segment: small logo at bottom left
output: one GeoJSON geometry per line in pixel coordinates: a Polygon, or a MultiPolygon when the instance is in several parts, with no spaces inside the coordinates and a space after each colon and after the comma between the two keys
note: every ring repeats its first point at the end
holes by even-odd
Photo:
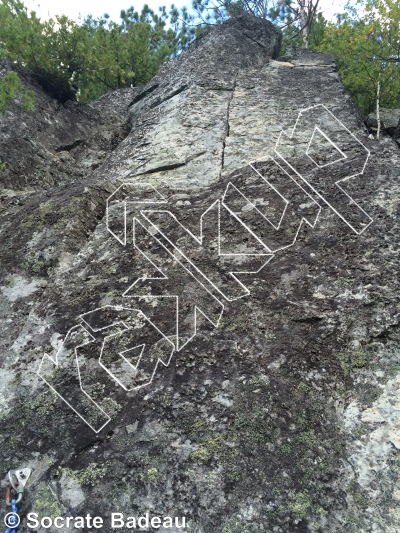
{"type": "Polygon", "coordinates": [[[20,518],[18,514],[13,512],[8,512],[4,519],[4,521],[5,525],[9,528],[15,528],[19,526],[20,522],[20,518]]]}

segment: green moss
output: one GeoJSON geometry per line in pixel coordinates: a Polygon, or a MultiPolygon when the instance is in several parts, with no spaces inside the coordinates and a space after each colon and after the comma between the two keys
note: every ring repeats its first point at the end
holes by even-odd
{"type": "Polygon", "coordinates": [[[355,280],[351,278],[346,278],[342,277],[337,280],[337,285],[339,288],[346,289],[350,289],[354,286],[355,280]]]}
{"type": "Polygon", "coordinates": [[[309,430],[311,431],[303,432],[299,433],[295,438],[296,442],[300,444],[305,444],[307,448],[314,447],[316,448],[318,444],[318,439],[313,430],[309,430]]]}
{"type": "Polygon", "coordinates": [[[217,458],[223,470],[223,475],[226,481],[240,481],[243,472],[238,462],[240,454],[239,450],[234,446],[227,445],[224,441],[228,441],[233,443],[237,440],[233,431],[229,431],[223,434],[212,435],[205,439],[205,433],[209,433],[207,422],[200,418],[196,418],[194,422],[187,424],[187,431],[192,441],[199,442],[199,447],[191,455],[191,459],[196,462],[205,464],[214,458],[217,458]]]}
{"type": "Polygon", "coordinates": [[[20,227],[22,231],[27,232],[39,231],[43,228],[45,224],[48,225],[51,223],[50,217],[52,217],[54,210],[54,206],[46,204],[39,207],[27,216],[25,220],[21,223],[20,227]]]}
{"type": "Polygon", "coordinates": [[[99,403],[102,408],[111,418],[112,419],[115,417],[122,408],[122,406],[113,399],[108,397],[102,399],[99,403]]]}
{"type": "Polygon", "coordinates": [[[90,390],[87,391],[92,399],[96,401],[101,400],[104,396],[105,385],[99,382],[97,382],[90,387],[90,390]]]}
{"type": "Polygon", "coordinates": [[[22,268],[28,273],[33,275],[37,274],[42,275],[47,275],[49,269],[52,265],[52,260],[44,258],[43,254],[37,253],[35,254],[31,254],[27,255],[23,263],[22,264],[22,268]]]}
{"type": "MultiPolygon", "coordinates": [[[[146,286],[142,286],[142,287],[135,288],[135,296],[147,296],[151,295],[151,288],[146,286]]],[[[114,273],[113,271],[112,273],[114,273]]]]}
{"type": "Polygon", "coordinates": [[[276,451],[277,455],[285,456],[289,456],[292,454],[293,450],[292,445],[288,444],[289,443],[284,443],[279,446],[276,451]]]}
{"type": "Polygon", "coordinates": [[[198,449],[191,453],[191,457],[194,461],[203,462],[203,463],[207,462],[212,459],[214,455],[218,453],[221,447],[223,439],[221,435],[217,435],[217,436],[207,439],[204,443],[200,445],[198,449]]]}
{"type": "MultiPolygon", "coordinates": [[[[277,441],[280,436],[280,428],[275,428],[271,431],[270,421],[264,410],[261,408],[254,408],[251,412],[244,410],[236,415],[234,422],[235,431],[239,435],[246,435],[246,447],[257,448],[264,448],[268,443],[277,441]]],[[[251,389],[255,385],[250,385],[251,389]]]]}
{"type": "Polygon", "coordinates": [[[297,391],[304,394],[305,393],[307,393],[312,390],[311,389],[309,385],[308,385],[302,381],[302,382],[299,383],[297,387],[297,391]]]}
{"type": "Polygon", "coordinates": [[[244,523],[243,522],[243,521],[237,518],[230,518],[224,525],[222,531],[222,533],[251,533],[252,530],[251,530],[249,525],[244,523]]]}
{"type": "Polygon", "coordinates": [[[364,350],[356,350],[351,352],[338,354],[339,359],[343,370],[346,376],[350,375],[354,369],[362,368],[366,366],[368,359],[367,355],[364,350]]]}
{"type": "Polygon", "coordinates": [[[267,375],[260,373],[250,378],[250,380],[248,382],[249,385],[255,385],[253,386],[264,385],[268,385],[270,381],[267,375]]]}
{"type": "Polygon", "coordinates": [[[236,331],[237,327],[237,323],[236,325],[234,322],[226,320],[221,320],[219,324],[219,328],[224,330],[228,332],[231,332],[236,331]]]}
{"type": "Polygon", "coordinates": [[[288,505],[288,508],[293,515],[297,518],[304,518],[309,510],[312,506],[312,498],[306,493],[299,492],[295,494],[292,500],[288,505]]]}
{"type": "Polygon", "coordinates": [[[102,465],[95,463],[90,463],[85,469],[80,471],[71,473],[71,477],[77,480],[80,484],[84,485],[88,485],[95,486],[100,480],[104,478],[108,471],[109,463],[106,463],[102,465]]]}
{"type": "Polygon", "coordinates": [[[51,390],[49,390],[39,395],[33,400],[25,404],[22,412],[21,410],[21,414],[19,422],[23,425],[31,421],[35,418],[39,419],[45,423],[48,417],[54,413],[58,396],[56,393],[51,390]]]}
{"type": "Polygon", "coordinates": [[[150,482],[155,480],[158,474],[158,472],[157,468],[154,468],[154,467],[147,470],[147,478],[150,482]]]}
{"type": "Polygon", "coordinates": [[[225,479],[229,482],[238,482],[242,479],[243,473],[241,469],[236,465],[235,467],[234,465],[230,468],[226,469],[224,473],[225,479]]]}
{"type": "Polygon", "coordinates": [[[79,197],[80,198],[72,198],[67,206],[62,206],[52,203],[45,204],[38,207],[28,214],[24,221],[20,224],[20,228],[23,232],[32,233],[36,231],[40,231],[45,227],[47,228],[52,227],[56,232],[64,231],[68,221],[76,218],[78,214],[87,212],[87,207],[83,198],[79,197]]]}
{"type": "Polygon", "coordinates": [[[189,425],[188,430],[189,436],[193,439],[194,439],[200,435],[198,434],[203,434],[207,429],[207,425],[205,421],[201,418],[197,418],[193,423],[189,425]]]}
{"type": "Polygon", "coordinates": [[[249,327],[251,323],[251,319],[247,320],[239,320],[238,317],[230,316],[229,319],[226,317],[222,318],[219,323],[219,328],[227,332],[240,332],[249,331],[249,327]]]}
{"type": "Polygon", "coordinates": [[[56,517],[61,515],[61,511],[57,499],[51,492],[48,487],[42,487],[36,494],[33,506],[33,511],[39,514],[39,519],[45,516],[49,516],[53,519],[56,517]]]}
{"type": "Polygon", "coordinates": [[[363,510],[369,506],[369,501],[365,496],[359,484],[354,480],[352,480],[349,485],[348,489],[349,493],[353,496],[354,501],[359,508],[360,506],[363,510]]]}
{"type": "Polygon", "coordinates": [[[108,276],[110,276],[116,273],[116,268],[114,267],[106,266],[102,268],[102,273],[108,276]]]}
{"type": "Polygon", "coordinates": [[[225,441],[235,443],[230,449],[239,453],[231,463],[236,463],[236,468],[229,471],[225,465],[221,450],[218,454],[218,461],[223,464],[225,481],[235,481],[239,491],[250,490],[255,483],[265,486],[265,490],[273,494],[276,504],[265,519],[271,525],[278,521],[288,520],[288,515],[299,520],[311,514],[315,519],[318,508],[329,506],[329,493],[326,489],[328,480],[334,475],[343,453],[343,437],[339,431],[334,430],[336,418],[336,411],[323,401],[323,396],[303,380],[298,380],[287,397],[287,389],[276,391],[276,396],[272,388],[274,384],[272,377],[269,383],[258,374],[247,380],[243,387],[247,392],[245,401],[237,402],[235,417],[230,429],[226,432],[225,441]],[[249,456],[259,458],[259,469],[254,472],[250,481],[243,472],[249,456]],[[282,408],[282,418],[286,416],[287,424],[283,424],[276,418],[271,417],[271,403],[275,397],[282,408]],[[320,427],[321,419],[330,422],[326,438],[320,427]],[[281,476],[282,469],[290,471],[292,478],[281,476]],[[257,402],[253,392],[257,386],[257,402]]]}
{"type": "Polygon", "coordinates": [[[97,485],[99,481],[105,477],[109,471],[110,464],[111,463],[107,462],[101,465],[94,463],[90,463],[86,468],[79,471],[74,471],[69,468],[58,466],[55,475],[57,478],[61,478],[64,472],[68,478],[72,478],[82,485],[88,485],[93,486],[97,485]]]}

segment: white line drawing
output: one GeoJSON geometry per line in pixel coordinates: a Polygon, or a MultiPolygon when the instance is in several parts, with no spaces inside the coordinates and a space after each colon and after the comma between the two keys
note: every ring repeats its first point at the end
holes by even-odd
{"type": "Polygon", "coordinates": [[[127,182],[120,185],[106,200],[106,219],[107,229],[116,240],[125,246],[127,242],[127,197],[129,194],[129,203],[138,204],[165,204],[168,202],[161,193],[151,185],[142,185],[138,182],[131,183],[127,182]],[[112,204],[120,204],[121,202],[123,206],[123,229],[122,236],[117,234],[110,219],[110,209],[112,204]]]}
{"type": "Polygon", "coordinates": [[[276,220],[261,208],[245,189],[231,181],[226,184],[220,195],[199,215],[198,236],[182,224],[168,208],[168,199],[153,186],[134,181],[122,183],[108,198],[106,204],[106,224],[108,232],[126,249],[128,242],[128,227],[132,221],[132,244],[158,275],[137,277],[122,294],[122,298],[140,298],[147,301],[165,299],[171,303],[171,331],[162,331],[151,318],[139,308],[122,305],[108,305],[83,314],[79,318],[80,324],[70,329],[55,357],[44,354],[37,373],[92,430],[98,434],[112,419],[90,396],[84,389],[79,363],[78,349],[98,340],[94,335],[104,333],[97,363],[125,391],[136,390],[151,384],[159,364],[168,367],[175,351],[180,351],[197,335],[199,315],[205,317],[216,329],[219,325],[227,303],[249,295],[251,291],[240,278],[240,274],[257,274],[270,262],[276,253],[292,247],[296,242],[304,223],[314,229],[323,208],[310,194],[309,189],[342,219],[350,229],[359,235],[373,222],[372,218],[356,203],[340,184],[363,173],[371,153],[322,103],[300,111],[292,130],[280,133],[274,150],[275,154],[247,163],[260,180],[259,187],[265,186],[279,198],[276,220]],[[181,314],[181,298],[173,287],[166,293],[162,281],[168,287],[169,271],[177,268],[182,269],[203,293],[191,307],[190,317],[193,322],[184,329],[181,314]],[[261,249],[254,253],[238,252],[228,253],[222,251],[222,214],[233,217],[261,249]],[[334,173],[346,172],[347,164],[353,170],[333,182],[353,211],[351,220],[321,192],[315,172],[324,171],[324,177],[334,173]],[[73,368],[79,383],[79,390],[74,402],[60,394],[60,388],[49,376],[57,368],[73,368]],[[291,188],[304,199],[304,207],[297,208],[289,197],[260,170],[263,164],[275,165],[282,173],[279,179],[286,179],[285,186],[291,188]],[[159,339],[151,348],[160,343],[162,353],[145,351],[149,345],[123,315],[127,313],[143,321],[159,339]],[[259,226],[246,219],[245,208],[261,220],[278,240],[258,234],[259,226]],[[155,264],[153,247],[157,246],[166,253],[171,263],[155,264]],[[153,287],[159,283],[165,294],[135,294],[138,288],[153,287]],[[111,312],[115,314],[114,321],[102,327],[94,326],[95,321],[111,312]],[[321,147],[318,137],[327,143],[328,151],[321,155],[328,161],[322,164],[318,160],[316,149],[321,147]],[[289,220],[298,224],[295,236],[285,235],[285,225],[289,220]],[[343,135],[348,135],[356,149],[356,155],[343,145],[343,135]],[[138,384],[134,382],[142,366],[148,363],[150,367],[141,379],[145,382],[138,384]],[[323,118],[335,126],[329,136],[319,124],[323,118]],[[134,213],[128,221],[128,203],[134,206],[134,213]],[[199,265],[198,258],[205,252],[207,260],[199,265]],[[131,336],[132,342],[127,346],[126,336],[131,336]],[[86,410],[91,411],[92,418],[85,416],[86,410]],[[238,266],[234,263],[239,258],[242,263],[238,266]],[[295,210],[289,214],[289,205],[295,210]],[[86,409],[79,409],[79,402],[86,409]],[[208,261],[211,265],[205,273],[208,261]],[[198,247],[193,255],[194,245],[198,247]]]}
{"type": "Polygon", "coordinates": [[[306,151],[306,155],[312,160],[315,165],[321,168],[334,164],[342,160],[347,159],[347,157],[329,138],[318,126],[315,126],[313,133],[311,137],[306,151]],[[313,144],[313,142],[316,136],[316,132],[322,136],[340,153],[341,157],[325,164],[326,165],[321,165],[310,156],[310,150],[313,144]]]}
{"type": "MultiPolygon", "coordinates": [[[[179,317],[180,301],[178,296],[171,294],[165,296],[174,299],[176,312],[175,313],[176,326],[175,343],[177,352],[183,349],[197,333],[197,327],[198,313],[202,314],[213,326],[217,328],[222,317],[225,307],[223,303],[215,297],[205,285],[197,280],[190,268],[192,265],[189,261],[186,263],[176,257],[166,245],[149,232],[139,220],[135,218],[133,222],[133,239],[135,248],[148,260],[161,275],[157,277],[139,277],[134,282],[123,294],[124,297],[138,297],[130,294],[136,287],[140,281],[149,281],[164,280],[169,279],[160,268],[154,263],[144,251],[144,245],[139,243],[137,237],[138,229],[145,233],[167,252],[191,277],[199,283],[199,284],[209,296],[209,298],[220,311],[214,312],[216,318],[214,319],[197,305],[194,308],[194,321],[193,328],[194,333],[182,344],[180,334],[180,322],[179,317]]],[[[166,297],[164,296],[155,296],[149,295],[141,298],[156,299],[166,297]]],[[[164,271],[168,268],[166,264],[164,271]]]]}
{"type": "MultiPolygon", "coordinates": [[[[191,272],[198,282],[202,284],[206,283],[212,286],[222,297],[228,301],[232,301],[250,294],[250,290],[238,279],[237,274],[257,274],[272,259],[273,255],[266,249],[265,253],[261,254],[247,254],[243,253],[233,254],[225,254],[221,253],[221,227],[220,223],[221,219],[220,215],[221,205],[220,201],[216,200],[201,216],[200,221],[200,236],[197,237],[178,221],[175,215],[167,211],[141,211],[142,216],[146,220],[159,231],[172,247],[190,264],[191,272]],[[239,270],[232,269],[229,273],[234,281],[240,286],[242,290],[240,295],[235,297],[229,297],[214,280],[212,280],[190,259],[188,251],[182,251],[182,246],[178,246],[172,239],[165,229],[155,222],[151,215],[155,213],[167,215],[170,220],[167,228],[171,228],[173,224],[182,229],[182,233],[188,233],[200,246],[204,246],[204,237],[203,233],[204,225],[204,220],[208,213],[213,212],[213,208],[216,212],[216,218],[215,222],[217,242],[217,247],[218,257],[229,258],[235,259],[237,257],[248,257],[250,265],[246,268],[245,266],[239,270]],[[258,265],[253,269],[251,263],[253,262],[256,257],[258,265]],[[258,260],[264,257],[266,259],[261,262],[258,260]]],[[[251,234],[256,237],[242,221],[237,217],[235,217],[246,229],[251,234]]],[[[266,248],[260,240],[259,242],[266,248]]]]}
{"type": "MultiPolygon", "coordinates": [[[[138,389],[152,382],[152,380],[159,363],[168,366],[176,346],[167,338],[162,333],[144,314],[141,310],[128,307],[116,306],[104,306],[79,316],[82,323],[70,329],[65,338],[54,359],[45,353],[39,365],[37,373],[58,396],[97,434],[111,421],[111,418],[101,406],[90,397],[83,387],[78,352],[79,348],[86,346],[96,340],[94,333],[107,330],[121,326],[120,331],[107,336],[103,342],[102,349],[98,361],[100,366],[120,385],[126,390],[138,389]],[[101,328],[93,328],[87,318],[93,317],[98,313],[111,310],[119,312],[124,311],[135,313],[153,327],[170,347],[169,355],[166,361],[157,359],[151,378],[148,382],[129,389],[120,382],[112,371],[101,361],[106,340],[119,335],[125,334],[133,329],[123,321],[118,320],[101,328]],[[56,368],[60,369],[65,362],[74,367],[79,381],[80,401],[83,405],[81,409],[73,405],[71,400],[60,393],[60,390],[51,383],[48,376],[56,368]],[[86,414],[89,409],[94,417],[98,419],[98,424],[93,423],[86,414]],[[72,337],[80,335],[80,339],[84,337],[83,341],[74,342],[72,337]],[[68,352],[67,344],[71,341],[74,346],[68,352]]],[[[143,354],[145,346],[141,344],[141,355],[143,354]]],[[[138,346],[133,346],[129,349],[134,349],[138,346]]],[[[137,367],[141,361],[140,356],[137,367]]],[[[124,359],[127,358],[121,354],[124,359]]]]}
{"type": "Polygon", "coordinates": [[[123,329],[105,336],[102,345],[98,361],[101,367],[123,388],[127,391],[136,390],[151,383],[157,368],[160,363],[167,367],[171,360],[175,347],[174,345],[146,315],[139,309],[119,305],[115,306],[108,305],[86,313],[80,316],[83,321],[92,331],[97,333],[108,329],[112,326],[122,325],[123,329]],[[125,312],[132,315],[136,313],[135,320],[141,320],[148,323],[157,333],[164,345],[165,358],[156,358],[151,371],[151,377],[146,383],[132,386],[131,382],[135,379],[137,371],[139,370],[142,363],[146,364],[145,357],[148,353],[146,349],[147,344],[144,339],[140,339],[140,332],[135,332],[133,327],[126,321],[118,319],[105,327],[99,328],[93,326],[92,321],[99,317],[103,312],[108,313],[115,310],[118,313],[125,312]],[[135,338],[139,337],[130,347],[124,350],[115,352],[116,356],[121,358],[126,363],[125,367],[127,369],[123,378],[117,376],[115,369],[111,368],[104,360],[104,351],[106,347],[110,352],[112,341],[118,340],[131,333],[135,333],[135,338]],[[135,366],[132,362],[132,354],[128,357],[128,353],[140,348],[140,353],[134,357],[137,359],[135,366]]]}
{"type": "Polygon", "coordinates": [[[91,342],[96,339],[81,325],[77,325],[69,330],[65,338],[54,359],[47,354],[44,354],[37,371],[38,374],[47,384],[95,433],[98,433],[110,422],[111,418],[84,390],[82,386],[81,375],[79,367],[78,357],[76,349],[91,342]],[[73,356],[65,354],[72,359],[77,371],[79,383],[79,388],[82,394],[82,399],[95,413],[99,418],[98,424],[93,425],[93,421],[84,416],[85,409],[77,409],[72,405],[71,401],[63,396],[49,381],[48,374],[53,374],[54,367],[61,368],[63,353],[66,349],[66,345],[72,336],[79,332],[84,337],[90,339],[85,342],[80,342],[73,348],[73,356]]]}
{"type": "MultiPolygon", "coordinates": [[[[370,156],[370,152],[332,112],[328,110],[326,106],[322,104],[318,104],[300,111],[292,131],[288,133],[282,131],[278,138],[275,148],[275,152],[319,198],[329,206],[348,226],[354,232],[359,235],[374,221],[365,211],[343,188],[340,184],[364,173],[368,160],[370,156]],[[321,193],[321,192],[310,183],[310,179],[299,171],[295,166],[293,161],[282,151],[288,146],[291,148],[301,146],[300,142],[296,142],[296,134],[300,130],[305,117],[315,110],[319,112],[318,118],[321,119],[321,111],[328,114],[329,118],[335,122],[339,127],[347,133],[351,140],[364,150],[365,156],[360,158],[356,171],[339,179],[334,182],[335,186],[341,191],[351,205],[355,207],[354,215],[359,226],[359,229],[356,228],[354,222],[352,223],[327,199],[321,193]]],[[[319,128],[315,124],[316,120],[311,120],[314,127],[311,134],[307,149],[304,153],[314,164],[318,168],[332,167],[337,163],[349,159],[345,154],[345,147],[340,148],[336,142],[329,137],[319,128]],[[318,165],[308,154],[316,131],[317,129],[343,157],[325,165],[318,165]]],[[[339,136],[336,131],[335,134],[329,132],[333,135],[339,136]]]]}
{"type": "Polygon", "coordinates": [[[278,247],[273,249],[266,244],[263,239],[258,236],[248,225],[245,225],[246,229],[270,252],[274,254],[282,250],[293,246],[297,240],[299,234],[304,223],[314,228],[318,220],[321,210],[321,208],[317,202],[298,184],[293,179],[286,171],[274,158],[268,156],[265,158],[248,163],[251,168],[261,177],[261,179],[285,201],[285,208],[278,224],[276,225],[271,222],[257,207],[254,203],[249,200],[231,181],[226,188],[222,201],[223,205],[229,210],[234,217],[244,224],[240,218],[229,206],[226,199],[227,194],[230,188],[233,188],[238,195],[242,196],[245,201],[251,204],[258,213],[263,218],[277,231],[281,229],[290,201],[286,198],[284,198],[277,188],[264,176],[260,172],[256,167],[256,163],[269,161],[275,163],[295,185],[301,189],[310,203],[315,204],[316,213],[314,216],[314,221],[308,219],[303,216],[300,219],[297,231],[291,242],[285,246],[278,247]]]}

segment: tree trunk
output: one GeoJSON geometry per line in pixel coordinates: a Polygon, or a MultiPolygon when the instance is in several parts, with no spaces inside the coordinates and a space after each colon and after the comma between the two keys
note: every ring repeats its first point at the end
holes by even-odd
{"type": "Polygon", "coordinates": [[[376,106],[377,126],[377,140],[381,139],[380,138],[380,131],[381,127],[380,116],[380,74],[379,72],[377,87],[377,95],[376,106]]]}
{"type": "Polygon", "coordinates": [[[298,0],[299,12],[299,16],[301,31],[301,35],[302,35],[305,48],[308,48],[309,44],[309,28],[310,22],[309,17],[308,0],[298,0]]]}

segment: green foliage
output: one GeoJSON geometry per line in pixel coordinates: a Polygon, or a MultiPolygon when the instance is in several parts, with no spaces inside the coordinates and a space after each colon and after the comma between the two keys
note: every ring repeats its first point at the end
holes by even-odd
{"type": "Polygon", "coordinates": [[[80,99],[87,101],[98,97],[105,92],[131,85],[136,86],[146,82],[154,76],[162,62],[177,55],[192,39],[196,34],[195,29],[187,26],[184,20],[188,13],[183,9],[183,23],[179,20],[180,13],[174,8],[170,13],[172,27],[166,29],[167,21],[169,19],[165,7],[161,8],[159,16],[145,4],[140,14],[132,8],[121,11],[121,22],[118,24],[110,20],[107,14],[95,21],[91,16],[86,19],[83,26],[89,38],[87,39],[86,64],[82,74],[76,78],[76,82],[79,87],[80,99]]]}
{"type": "Polygon", "coordinates": [[[321,45],[324,38],[326,25],[327,25],[327,21],[324,16],[320,11],[313,20],[311,26],[309,38],[309,45],[310,49],[315,50],[321,45]]]}
{"type": "Polygon", "coordinates": [[[0,113],[4,113],[14,97],[16,97],[18,93],[22,93],[21,96],[24,111],[34,111],[34,102],[33,104],[34,97],[33,92],[29,90],[25,91],[23,86],[20,81],[16,72],[10,71],[3,78],[0,83],[0,113]]]}
{"type": "Polygon", "coordinates": [[[251,14],[257,18],[268,19],[280,25],[286,21],[290,15],[294,20],[295,16],[297,2],[293,0],[282,0],[278,1],[272,0],[193,0],[192,7],[202,21],[211,24],[219,23],[229,18],[234,17],[246,12],[251,14]]]}
{"type": "MultiPolygon", "coordinates": [[[[380,85],[380,107],[400,107],[400,8],[397,0],[357,0],[356,7],[353,1],[335,23],[326,21],[322,13],[317,13],[318,4],[317,0],[193,0],[193,7],[197,15],[190,14],[185,7],[179,11],[172,5],[168,13],[166,7],[160,7],[158,15],[146,4],[140,13],[131,8],[121,11],[119,23],[112,21],[107,14],[97,19],[89,16],[80,25],[62,15],[46,21],[39,20],[35,12],[29,12],[20,0],[0,0],[0,59],[6,59],[23,68],[37,80],[48,93],[62,102],[75,98],[87,102],[115,89],[143,84],[153,77],[163,62],[178,55],[197,36],[209,26],[245,12],[270,20],[283,30],[283,53],[288,46],[305,47],[334,54],[343,82],[352,95],[361,113],[365,115],[375,109],[378,81],[380,85]]],[[[25,110],[33,110],[33,93],[24,90],[15,72],[9,72],[0,83],[0,112],[4,112],[12,99],[19,95],[25,110]]],[[[6,163],[0,162],[0,172],[6,163]]]]}
{"type": "Polygon", "coordinates": [[[58,97],[60,101],[65,101],[75,95],[70,79],[82,57],[84,57],[84,43],[80,29],[70,20],[63,16],[43,22],[32,11],[29,16],[26,9],[20,0],[1,0],[0,9],[0,18],[2,22],[0,29],[0,58],[9,60],[24,68],[52,95],[58,97]]]}
{"type": "Polygon", "coordinates": [[[132,85],[136,86],[146,82],[153,77],[162,62],[180,53],[197,34],[200,30],[188,25],[189,18],[185,7],[180,12],[172,6],[168,15],[165,7],[161,7],[158,15],[145,4],[140,14],[132,8],[122,11],[119,23],[110,20],[107,13],[97,20],[90,16],[80,25],[64,16],[57,16],[53,19],[41,21],[32,10],[29,14],[21,0],[0,0],[0,59],[8,59],[29,72],[48,93],[62,102],[78,97],[83,101],[88,101],[98,97],[108,91],[132,85]],[[167,29],[167,21],[170,25],[167,29]]]}
{"type": "Polygon", "coordinates": [[[150,482],[155,480],[158,474],[158,472],[157,468],[151,468],[147,470],[147,478],[150,482]]]}
{"type": "Polygon", "coordinates": [[[248,13],[258,18],[267,19],[283,30],[284,50],[288,45],[308,47],[320,39],[321,24],[324,20],[318,13],[319,0],[193,0],[192,5],[200,21],[207,24],[216,24],[244,13],[248,13]],[[314,23],[318,18],[318,24],[314,23]]]}
{"type": "Polygon", "coordinates": [[[108,471],[109,467],[109,463],[107,462],[102,465],[95,463],[90,463],[87,468],[77,472],[66,471],[81,484],[84,485],[96,486],[106,475],[108,471]]]}
{"type": "MultiPolygon", "coordinates": [[[[25,112],[34,111],[34,93],[30,90],[25,90],[16,72],[9,70],[0,82],[0,114],[4,114],[11,102],[15,97],[20,96],[22,101],[22,107],[25,112]]],[[[0,174],[6,167],[6,162],[0,161],[0,174]]]]}
{"type": "MultiPolygon", "coordinates": [[[[283,55],[288,47],[303,48],[305,47],[304,34],[300,31],[298,26],[295,22],[293,15],[288,14],[285,25],[282,30],[283,37],[282,40],[281,55],[283,55]]],[[[319,12],[312,19],[309,31],[307,38],[308,42],[307,47],[312,50],[317,50],[323,41],[327,21],[324,16],[323,13],[319,12]]]]}
{"type": "Polygon", "coordinates": [[[334,54],[343,81],[355,100],[358,108],[363,115],[375,110],[378,81],[380,82],[380,103],[381,107],[395,108],[400,106],[400,5],[397,0],[359,0],[356,8],[347,7],[346,13],[340,16],[335,24],[330,22],[326,27],[322,41],[316,48],[334,54]]]}

